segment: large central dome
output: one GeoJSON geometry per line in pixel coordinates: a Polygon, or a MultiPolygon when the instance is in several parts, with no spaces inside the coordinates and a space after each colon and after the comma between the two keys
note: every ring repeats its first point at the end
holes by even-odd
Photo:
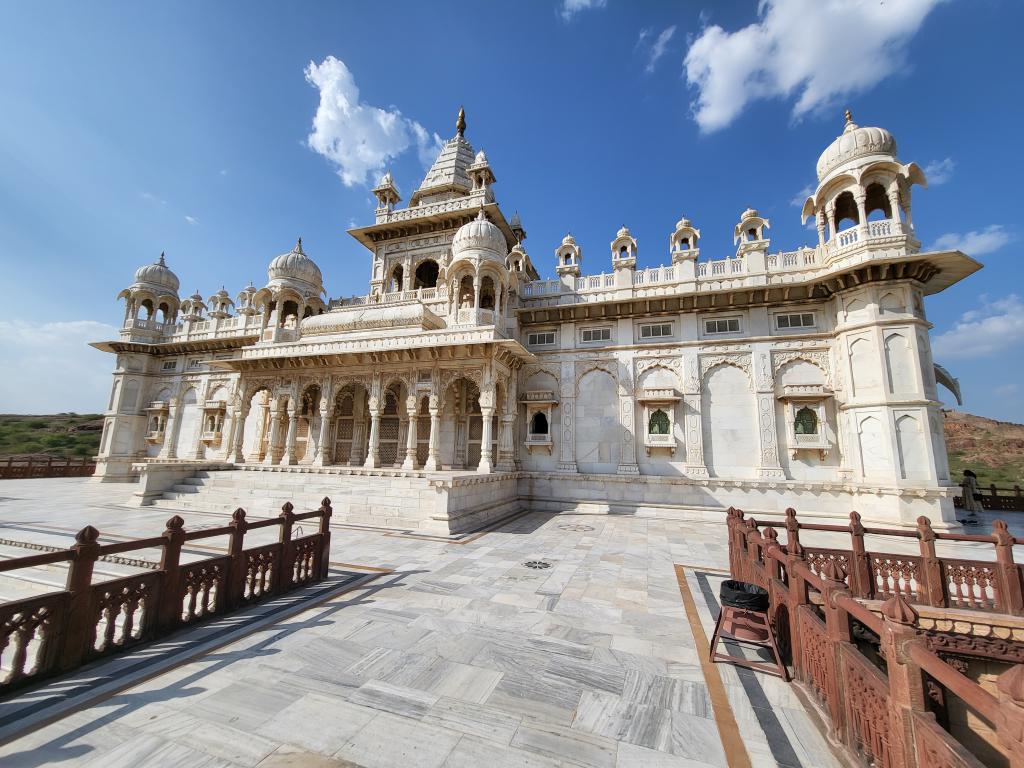
{"type": "Polygon", "coordinates": [[[896,155],[896,141],[892,134],[883,128],[873,127],[860,127],[852,121],[852,115],[847,111],[847,122],[842,134],[833,141],[820,156],[817,165],[817,176],[820,183],[835,170],[856,160],[881,155],[894,160],[896,155]]]}
{"type": "Polygon", "coordinates": [[[505,238],[500,229],[487,218],[482,209],[476,219],[462,226],[456,233],[452,242],[452,253],[455,258],[468,251],[477,250],[488,251],[497,255],[503,263],[507,253],[507,244],[505,238]]]}
{"type": "Polygon", "coordinates": [[[301,237],[292,250],[275,258],[268,267],[268,277],[270,281],[300,281],[322,291],[322,274],[319,268],[302,250],[301,237]]]}
{"type": "Polygon", "coordinates": [[[167,290],[171,293],[176,294],[180,285],[178,277],[167,267],[163,253],[161,253],[159,260],[155,263],[142,266],[134,274],[134,283],[152,286],[167,290]]]}

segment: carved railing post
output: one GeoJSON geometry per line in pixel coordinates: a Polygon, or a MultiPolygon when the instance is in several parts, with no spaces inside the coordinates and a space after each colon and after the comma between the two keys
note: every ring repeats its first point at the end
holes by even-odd
{"type": "Polygon", "coordinates": [[[913,728],[913,711],[924,713],[926,709],[921,669],[910,658],[908,644],[917,638],[915,626],[919,615],[902,596],[897,595],[884,602],[881,608],[883,621],[880,639],[881,651],[886,660],[889,691],[890,736],[893,761],[890,765],[894,768],[915,766],[913,728]]]}
{"type": "Polygon", "coordinates": [[[946,606],[946,591],[942,564],[936,555],[935,542],[935,534],[931,526],[929,518],[922,516],[917,519],[921,559],[918,589],[920,602],[932,606],[946,606]]]}
{"type": "Polygon", "coordinates": [[[66,589],[69,593],[69,606],[64,636],[63,650],[60,661],[60,668],[66,670],[76,667],[81,663],[94,636],[95,630],[94,618],[92,610],[92,576],[95,563],[98,558],[100,546],[97,542],[100,533],[96,528],[87,525],[75,535],[75,544],[71,546],[72,557],[66,583],[66,589]]]}
{"type": "Polygon", "coordinates": [[[241,604],[244,598],[247,572],[246,556],[244,550],[244,536],[248,528],[246,513],[243,508],[238,508],[232,515],[232,521],[229,525],[233,530],[230,535],[228,555],[231,557],[227,582],[228,586],[228,605],[233,608],[241,604]]]}
{"type": "Polygon", "coordinates": [[[864,540],[865,530],[861,522],[861,518],[858,512],[852,511],[850,515],[850,527],[852,556],[850,565],[851,569],[849,576],[850,587],[852,592],[856,597],[865,598],[872,598],[874,590],[874,585],[869,560],[866,552],[864,540]]]}
{"type": "Polygon", "coordinates": [[[333,511],[330,498],[326,496],[322,501],[320,509],[320,517],[319,532],[321,536],[321,550],[318,564],[317,575],[318,580],[327,578],[329,569],[330,557],[331,535],[329,526],[333,511]]]}
{"type": "Polygon", "coordinates": [[[802,556],[803,551],[799,539],[799,524],[796,517],[796,510],[790,507],[785,510],[785,525],[787,533],[787,551],[796,556],[802,556]]]}
{"type": "Polygon", "coordinates": [[[830,559],[825,562],[821,572],[823,584],[822,596],[827,636],[832,653],[832,668],[834,672],[834,679],[830,681],[826,704],[832,720],[832,735],[847,744],[852,743],[848,729],[842,691],[846,689],[843,677],[843,648],[851,644],[850,622],[848,613],[838,602],[837,598],[841,595],[850,595],[845,582],[846,575],[838,562],[834,559],[830,559]]]}
{"type": "Polygon", "coordinates": [[[293,585],[293,577],[295,554],[294,544],[292,540],[292,530],[294,522],[294,508],[291,502],[285,502],[280,513],[281,524],[279,533],[280,553],[280,565],[276,573],[272,575],[273,581],[270,592],[285,591],[293,585]]]}
{"type": "Polygon", "coordinates": [[[1022,594],[1021,575],[1020,570],[1014,560],[1013,550],[1015,539],[1008,531],[1006,521],[996,519],[993,523],[993,540],[995,544],[997,567],[997,576],[998,592],[996,609],[1012,615],[1024,615],[1024,598],[1022,594]]]}
{"type": "Polygon", "coordinates": [[[182,589],[180,567],[181,550],[185,540],[184,521],[180,516],[176,515],[168,519],[163,536],[165,540],[160,565],[160,569],[163,574],[163,579],[156,622],[162,631],[170,631],[180,622],[182,614],[182,589]]]}
{"type": "Polygon", "coordinates": [[[1001,722],[996,724],[997,737],[1009,762],[1009,768],[1024,768],[1024,665],[1016,665],[997,678],[996,684],[1000,706],[1001,722]]]}

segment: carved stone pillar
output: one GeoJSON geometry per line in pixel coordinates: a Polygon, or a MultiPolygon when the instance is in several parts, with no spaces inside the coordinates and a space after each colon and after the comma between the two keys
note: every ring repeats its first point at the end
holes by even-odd
{"type": "Polygon", "coordinates": [[[371,398],[369,405],[371,422],[367,455],[364,464],[365,468],[376,468],[380,467],[380,453],[379,448],[380,426],[380,419],[381,415],[378,400],[371,398]]]}
{"type": "Polygon", "coordinates": [[[757,474],[758,478],[771,479],[786,479],[780,464],[777,436],[774,384],[769,351],[758,351],[753,357],[755,366],[754,377],[756,394],[760,455],[760,464],[757,474]]]}
{"type": "Polygon", "coordinates": [[[483,473],[489,473],[493,470],[492,460],[493,421],[494,411],[494,407],[481,405],[482,423],[482,429],[480,455],[480,461],[476,472],[483,473]]]}
{"type": "Polygon", "coordinates": [[[438,454],[440,423],[440,410],[438,406],[438,398],[431,394],[429,411],[430,415],[430,431],[428,445],[428,455],[423,469],[426,471],[438,471],[440,468],[438,454]]]}
{"type": "Polygon", "coordinates": [[[823,247],[825,245],[826,237],[826,227],[825,214],[823,210],[821,210],[815,215],[819,246],[823,247]]]}
{"type": "Polygon", "coordinates": [[[281,465],[292,465],[296,463],[296,440],[298,421],[298,409],[293,401],[287,412],[289,420],[284,449],[281,461],[281,465]]]}
{"type": "Polygon", "coordinates": [[[167,421],[164,433],[164,443],[158,455],[159,459],[172,459],[176,458],[176,447],[177,433],[180,425],[180,421],[178,411],[179,407],[177,398],[171,398],[168,404],[168,410],[167,421]]]}
{"type": "Polygon", "coordinates": [[[274,464],[275,455],[279,438],[279,432],[281,415],[279,403],[275,400],[270,405],[270,423],[264,460],[263,464],[269,466],[274,464]]]}
{"type": "Polygon", "coordinates": [[[684,412],[685,456],[684,471],[687,476],[697,478],[708,478],[709,474],[705,462],[703,450],[701,383],[698,358],[694,355],[684,359],[684,389],[683,398],[684,412]]]}
{"type": "Polygon", "coordinates": [[[558,471],[566,473],[578,473],[575,457],[575,365],[571,360],[561,363],[560,382],[560,430],[558,471]]]}
{"type": "Polygon", "coordinates": [[[418,432],[417,403],[417,399],[415,395],[410,395],[406,400],[406,408],[408,417],[407,428],[405,457],[402,465],[402,469],[412,470],[416,468],[416,460],[418,432]]]}
{"type": "Polygon", "coordinates": [[[365,458],[365,449],[367,445],[366,430],[366,402],[358,391],[353,401],[353,420],[349,462],[350,466],[362,466],[365,458]]]}
{"type": "Polygon", "coordinates": [[[327,443],[328,436],[330,435],[331,413],[329,405],[330,401],[327,397],[323,397],[320,403],[320,425],[319,434],[316,445],[316,449],[312,464],[315,466],[323,466],[330,462],[331,447],[327,443]]]}
{"type": "Polygon", "coordinates": [[[399,426],[396,444],[395,458],[392,466],[395,468],[401,468],[404,460],[405,452],[404,446],[406,442],[406,438],[408,429],[408,420],[405,414],[400,413],[399,418],[399,426]]]}
{"type": "Polygon", "coordinates": [[[232,447],[232,451],[228,457],[228,461],[238,464],[245,463],[244,452],[244,431],[245,425],[249,412],[249,407],[245,404],[240,404],[236,409],[235,422],[232,447]]]}
{"type": "Polygon", "coordinates": [[[868,228],[866,208],[866,197],[863,193],[855,197],[855,202],[857,207],[859,220],[858,227],[859,237],[862,243],[867,236],[868,228]]]}
{"type": "Polygon", "coordinates": [[[497,466],[501,471],[512,471],[515,469],[514,460],[514,441],[516,416],[512,414],[506,414],[501,417],[499,431],[497,466]]]}
{"type": "Polygon", "coordinates": [[[900,213],[900,206],[898,189],[894,188],[887,189],[887,196],[890,208],[890,219],[892,223],[894,234],[903,234],[903,222],[900,213]]]}

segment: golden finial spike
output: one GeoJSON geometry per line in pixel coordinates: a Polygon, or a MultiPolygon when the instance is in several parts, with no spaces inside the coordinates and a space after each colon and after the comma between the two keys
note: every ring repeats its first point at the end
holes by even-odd
{"type": "Polygon", "coordinates": [[[853,122],[853,118],[852,113],[850,109],[846,109],[844,114],[846,123],[848,124],[853,122]]]}
{"type": "Polygon", "coordinates": [[[458,114],[456,126],[457,130],[457,135],[461,137],[464,136],[465,131],[466,127],[465,112],[464,108],[461,106],[458,114]]]}

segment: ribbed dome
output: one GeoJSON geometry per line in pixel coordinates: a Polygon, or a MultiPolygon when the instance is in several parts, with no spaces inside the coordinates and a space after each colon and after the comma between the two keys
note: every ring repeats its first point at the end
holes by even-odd
{"type": "Polygon", "coordinates": [[[567,234],[562,241],[562,245],[575,245],[576,243],[575,239],[571,234],[567,234]]]}
{"type": "Polygon", "coordinates": [[[269,281],[280,280],[296,280],[304,282],[318,289],[322,289],[322,273],[318,267],[302,250],[301,237],[295,247],[289,252],[276,257],[270,264],[268,268],[268,277],[269,281]]]}
{"type": "Polygon", "coordinates": [[[504,236],[499,228],[487,219],[482,209],[476,219],[462,226],[456,233],[452,242],[453,258],[468,250],[486,250],[496,254],[503,261],[507,253],[507,246],[504,236]]]}
{"type": "Polygon", "coordinates": [[[831,172],[853,160],[876,155],[884,155],[895,159],[897,149],[895,139],[889,131],[876,127],[861,127],[852,122],[852,116],[847,112],[847,122],[842,134],[831,143],[820,156],[817,165],[817,174],[819,182],[825,179],[831,172]]]}
{"type": "Polygon", "coordinates": [[[627,227],[623,226],[618,230],[616,238],[623,237],[630,237],[631,235],[630,231],[627,227]]]}
{"type": "Polygon", "coordinates": [[[166,265],[164,254],[161,253],[159,260],[155,263],[140,267],[134,274],[134,283],[142,283],[166,289],[170,292],[176,294],[180,285],[179,279],[166,265]]]}

